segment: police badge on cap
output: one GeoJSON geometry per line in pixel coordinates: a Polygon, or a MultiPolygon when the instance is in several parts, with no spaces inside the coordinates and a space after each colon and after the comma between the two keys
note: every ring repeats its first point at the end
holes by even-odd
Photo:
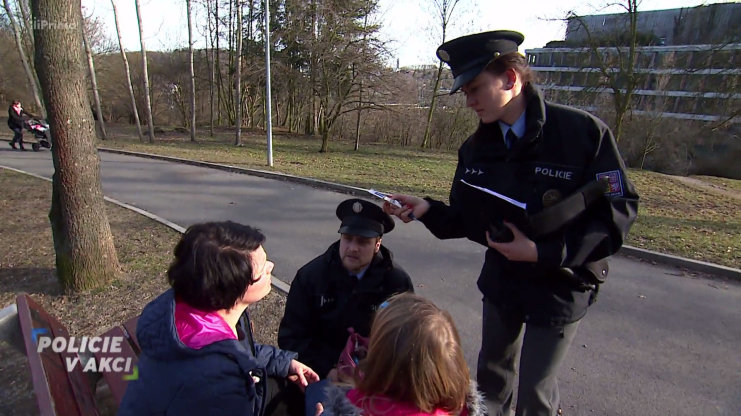
{"type": "Polygon", "coordinates": [[[524,40],[524,36],[519,32],[504,30],[500,30],[467,35],[444,43],[437,49],[437,56],[449,65],[454,78],[454,83],[449,94],[454,93],[464,85],[474,79],[488,65],[502,55],[517,51],[519,46],[524,40]]]}
{"type": "Polygon", "coordinates": [[[341,226],[338,232],[342,234],[358,235],[364,237],[379,237],[393,229],[395,224],[392,218],[387,214],[377,205],[368,201],[354,198],[346,200],[340,203],[336,210],[337,217],[342,221],[341,226]]]}

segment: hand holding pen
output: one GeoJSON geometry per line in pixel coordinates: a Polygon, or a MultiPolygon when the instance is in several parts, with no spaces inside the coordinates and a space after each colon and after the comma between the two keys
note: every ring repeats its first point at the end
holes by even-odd
{"type": "Polygon", "coordinates": [[[413,196],[401,194],[393,194],[387,196],[395,202],[388,201],[384,202],[383,209],[387,214],[394,215],[406,223],[410,222],[419,218],[426,213],[429,208],[429,202],[421,198],[413,196]]]}

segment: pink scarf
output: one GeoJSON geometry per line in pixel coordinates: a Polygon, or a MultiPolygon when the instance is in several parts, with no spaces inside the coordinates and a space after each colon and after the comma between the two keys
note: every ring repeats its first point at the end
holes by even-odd
{"type": "Polygon", "coordinates": [[[187,346],[194,349],[200,349],[213,343],[227,339],[238,339],[229,325],[218,313],[202,311],[192,307],[184,302],[176,300],[175,311],[175,324],[178,335],[181,341],[187,346]]]}
{"type": "Polygon", "coordinates": [[[436,409],[431,413],[426,413],[417,408],[413,405],[408,403],[396,402],[384,396],[367,396],[356,389],[351,389],[346,395],[352,404],[363,410],[362,414],[368,416],[448,416],[448,413],[440,409],[436,409]]]}

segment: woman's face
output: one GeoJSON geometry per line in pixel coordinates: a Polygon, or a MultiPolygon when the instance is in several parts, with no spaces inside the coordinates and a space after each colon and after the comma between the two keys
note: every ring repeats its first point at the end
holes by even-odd
{"type": "Polygon", "coordinates": [[[507,109],[507,104],[512,100],[512,88],[509,84],[509,79],[506,72],[500,75],[496,75],[488,71],[482,71],[478,76],[468,83],[464,85],[461,90],[466,97],[466,105],[474,110],[483,123],[490,123],[502,119],[507,109]]]}
{"type": "Polygon", "coordinates": [[[268,260],[264,248],[261,246],[251,253],[251,258],[253,270],[252,282],[247,288],[242,300],[248,304],[254,303],[265,297],[271,290],[271,284],[272,272],[274,267],[274,263],[268,260]]]}

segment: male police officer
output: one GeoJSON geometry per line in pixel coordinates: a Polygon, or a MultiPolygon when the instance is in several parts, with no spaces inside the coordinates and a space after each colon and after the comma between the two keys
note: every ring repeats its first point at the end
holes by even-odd
{"type": "Polygon", "coordinates": [[[297,352],[300,360],[315,370],[321,377],[325,377],[337,362],[340,354],[347,341],[349,328],[364,336],[368,336],[373,313],[387,298],[394,294],[414,290],[409,275],[392,261],[392,254],[382,243],[382,235],[394,229],[394,220],[375,204],[361,199],[348,199],[339,204],[335,213],[341,221],[340,240],[334,243],[322,254],[301,268],[292,282],[278,336],[278,343],[281,348],[297,352]]]}

